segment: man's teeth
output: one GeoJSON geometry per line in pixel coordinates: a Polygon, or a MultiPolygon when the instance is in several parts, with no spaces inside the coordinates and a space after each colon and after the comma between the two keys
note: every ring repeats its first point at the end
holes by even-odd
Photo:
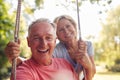
{"type": "Polygon", "coordinates": [[[42,53],[46,53],[48,50],[49,49],[45,50],[37,50],[42,53]]]}

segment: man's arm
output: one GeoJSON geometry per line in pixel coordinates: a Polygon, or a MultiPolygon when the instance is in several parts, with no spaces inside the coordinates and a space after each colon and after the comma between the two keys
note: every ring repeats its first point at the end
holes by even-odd
{"type": "Polygon", "coordinates": [[[17,65],[18,65],[23,61],[26,59],[19,57],[20,53],[20,41],[19,39],[18,43],[14,42],[9,42],[6,46],[4,50],[5,54],[10,62],[12,63],[12,60],[15,58],[17,58],[17,65]]]}

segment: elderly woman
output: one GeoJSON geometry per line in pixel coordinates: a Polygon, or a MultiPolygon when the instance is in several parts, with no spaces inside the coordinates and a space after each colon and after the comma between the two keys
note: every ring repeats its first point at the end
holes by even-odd
{"type": "Polygon", "coordinates": [[[59,57],[64,58],[70,62],[78,73],[79,71],[77,70],[80,70],[81,72],[83,66],[83,68],[84,68],[86,72],[86,76],[87,80],[91,80],[88,77],[91,75],[93,77],[96,71],[95,65],[94,62],[94,53],[92,43],[89,41],[82,41],[81,39],[81,41],[77,39],[77,27],[75,22],[72,17],[71,17],[67,15],[63,15],[58,17],[53,21],[57,24],[57,36],[60,42],[57,45],[54,51],[55,51],[53,55],[55,56],[53,57],[59,57]],[[63,54],[58,54],[61,53],[63,54]],[[79,65],[80,64],[82,65],[79,65]]]}
{"type": "MultiPolygon", "coordinates": [[[[58,38],[60,42],[56,45],[53,55],[53,57],[56,57],[63,58],[70,62],[73,66],[76,71],[76,72],[80,73],[83,69],[84,67],[85,71],[86,79],[88,80],[92,80],[92,78],[94,75],[96,71],[95,65],[94,62],[94,55],[92,43],[90,41],[86,41],[78,40],[77,37],[77,27],[75,22],[70,16],[66,15],[62,15],[62,16],[57,17],[54,22],[56,23],[57,27],[57,31],[56,33],[58,38]]],[[[6,53],[9,59],[11,60],[15,57],[19,55],[17,52],[16,54],[14,53],[13,55],[9,56],[9,53],[6,49],[6,53]]],[[[18,64],[22,61],[20,60],[22,59],[18,58],[18,64]]]]}

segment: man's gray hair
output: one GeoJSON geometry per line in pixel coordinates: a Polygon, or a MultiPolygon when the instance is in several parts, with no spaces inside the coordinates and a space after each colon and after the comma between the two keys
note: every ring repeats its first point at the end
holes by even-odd
{"type": "Polygon", "coordinates": [[[37,21],[31,22],[33,23],[29,25],[28,31],[28,35],[29,35],[30,30],[33,25],[37,23],[46,22],[52,25],[56,32],[56,25],[49,20],[50,19],[44,18],[40,18],[36,20],[37,21]]]}

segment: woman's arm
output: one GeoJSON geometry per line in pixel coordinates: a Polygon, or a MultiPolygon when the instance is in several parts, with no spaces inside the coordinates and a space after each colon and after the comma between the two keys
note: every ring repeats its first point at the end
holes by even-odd
{"type": "Polygon", "coordinates": [[[93,45],[91,41],[86,41],[87,43],[87,52],[89,56],[90,60],[92,64],[92,72],[93,72],[92,76],[94,77],[94,76],[96,72],[96,68],[94,60],[94,49],[93,45]]]}
{"type": "Polygon", "coordinates": [[[92,72],[92,76],[93,78],[96,72],[96,67],[94,61],[94,56],[89,56],[90,59],[92,64],[92,70],[93,74],[92,72]]]}

